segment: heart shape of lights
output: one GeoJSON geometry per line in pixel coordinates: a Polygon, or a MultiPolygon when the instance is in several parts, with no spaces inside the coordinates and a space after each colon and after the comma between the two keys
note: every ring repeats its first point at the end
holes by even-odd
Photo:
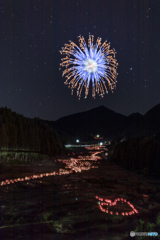
{"type": "Polygon", "coordinates": [[[112,203],[112,200],[98,197],[99,196],[94,197],[99,200],[100,201],[101,201],[99,205],[100,210],[103,212],[109,213],[110,214],[114,214],[113,211],[109,211],[108,208],[106,209],[102,206],[114,206],[118,203],[117,202],[127,203],[132,209],[132,211],[128,212],[124,212],[120,213],[118,212],[114,213],[117,215],[121,215],[120,214],[124,216],[127,215],[125,216],[131,215],[137,213],[138,213],[138,212],[130,202],[123,198],[119,198],[115,199],[112,203]]]}

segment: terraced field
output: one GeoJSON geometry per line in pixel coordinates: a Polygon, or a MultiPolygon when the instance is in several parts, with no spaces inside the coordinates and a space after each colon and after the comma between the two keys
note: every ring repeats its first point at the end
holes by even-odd
{"type": "Polygon", "coordinates": [[[56,239],[84,240],[91,239],[130,239],[129,232],[135,230],[139,220],[156,224],[155,229],[158,233],[159,227],[156,221],[158,215],[160,211],[160,188],[159,181],[154,179],[147,179],[134,173],[127,171],[100,157],[101,149],[89,149],[86,155],[82,153],[78,155],[73,153],[65,159],[61,157],[53,159],[47,159],[39,162],[22,165],[14,165],[9,174],[0,174],[0,239],[9,240],[14,239],[33,240],[47,239],[45,240],[56,239]]]}

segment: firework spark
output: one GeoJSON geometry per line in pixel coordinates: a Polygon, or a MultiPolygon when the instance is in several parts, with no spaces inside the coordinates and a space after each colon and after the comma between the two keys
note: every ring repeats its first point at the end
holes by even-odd
{"type": "Polygon", "coordinates": [[[89,34],[88,44],[88,48],[83,36],[79,36],[79,42],[80,48],[74,42],[70,41],[70,44],[65,44],[60,53],[66,56],[60,60],[62,60],[61,67],[66,67],[62,74],[63,77],[65,74],[66,79],[65,84],[68,85],[68,88],[71,88],[71,94],[73,94],[73,89],[77,87],[77,95],[80,99],[83,87],[85,88],[85,99],[88,95],[90,82],[92,82],[92,97],[96,97],[96,93],[103,97],[104,94],[109,92],[106,85],[107,82],[109,89],[113,92],[116,87],[117,69],[118,64],[115,58],[115,49],[110,49],[110,43],[105,42],[101,45],[101,38],[97,38],[96,44],[93,45],[94,36],[89,34]]]}

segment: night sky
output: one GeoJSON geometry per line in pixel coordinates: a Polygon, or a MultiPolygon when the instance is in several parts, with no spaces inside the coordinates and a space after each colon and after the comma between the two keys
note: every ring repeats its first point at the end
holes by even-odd
{"type": "Polygon", "coordinates": [[[154,106],[160,103],[160,13],[160,0],[50,0],[0,0],[0,44],[1,48],[0,61],[0,107],[6,107],[29,118],[38,117],[47,120],[56,120],[64,116],[79,112],[85,111],[103,105],[110,109],[128,116],[130,114],[136,112],[144,114],[154,106]],[[71,40],[79,46],[77,36],[82,35],[88,43],[89,33],[94,35],[94,44],[98,36],[102,39],[102,43],[106,40],[111,43],[111,48],[115,48],[117,53],[116,58],[119,64],[116,90],[113,95],[111,91],[102,99],[98,96],[93,100],[90,89],[87,99],[84,99],[84,91],[79,102],[75,89],[72,97],[71,92],[64,83],[66,78],[62,76],[62,71],[59,70],[62,56],[59,52],[65,44],[71,40]]]}

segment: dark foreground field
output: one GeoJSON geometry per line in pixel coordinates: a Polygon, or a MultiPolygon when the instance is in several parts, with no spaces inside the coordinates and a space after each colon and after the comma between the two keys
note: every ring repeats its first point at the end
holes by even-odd
{"type": "MultiPolygon", "coordinates": [[[[143,220],[146,227],[148,223],[154,223],[154,227],[150,224],[150,229],[160,233],[160,217],[158,218],[160,211],[160,181],[151,178],[147,179],[144,177],[125,170],[105,160],[98,160],[98,162],[90,162],[99,168],[92,168],[87,171],[77,172],[73,171],[73,173],[62,175],[45,176],[38,178],[22,181],[18,181],[11,184],[6,184],[0,187],[0,239],[5,240],[17,239],[30,240],[49,240],[54,239],[59,240],[67,239],[72,240],[86,240],[90,239],[95,240],[103,239],[112,240],[110,239],[119,240],[130,239],[130,232],[135,230],[140,220],[143,220]],[[110,201],[114,203],[115,199],[119,199],[114,206],[108,206],[108,213],[101,211],[100,206],[107,211],[107,206],[100,203],[110,201]],[[128,213],[134,209],[130,205],[120,199],[126,199],[138,211],[131,215],[124,215],[121,213],[128,213]],[[103,200],[97,199],[102,197],[103,200]]],[[[65,164],[60,161],[54,161],[57,159],[47,159],[38,164],[38,162],[27,165],[16,165],[11,170],[9,174],[0,174],[0,182],[9,179],[21,178],[42,173],[56,172],[60,172],[59,169],[65,169],[65,164]]]]}

